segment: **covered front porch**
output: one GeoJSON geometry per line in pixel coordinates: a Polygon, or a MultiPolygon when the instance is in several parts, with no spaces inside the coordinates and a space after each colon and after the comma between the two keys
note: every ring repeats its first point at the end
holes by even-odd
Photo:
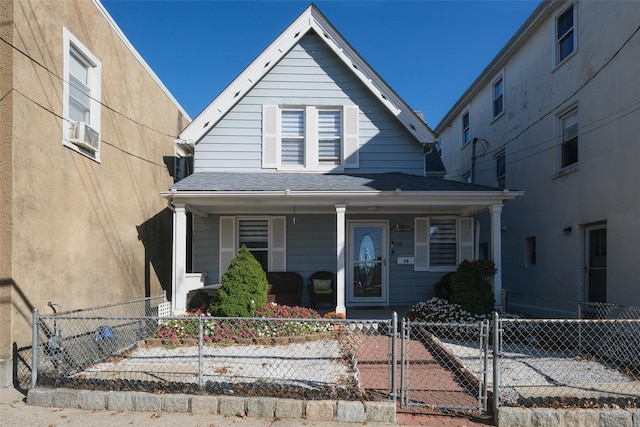
{"type": "Polygon", "coordinates": [[[454,271],[459,261],[477,259],[477,227],[472,215],[488,210],[491,217],[490,256],[498,271],[493,280],[494,295],[501,294],[501,212],[504,201],[515,198],[522,193],[399,173],[360,175],[335,174],[197,173],[177,183],[163,196],[167,198],[174,213],[172,311],[176,314],[186,311],[186,293],[196,288],[217,283],[242,244],[254,245],[250,249],[268,272],[288,271],[299,273],[305,283],[301,304],[310,306],[308,279],[316,270],[335,273],[335,298],[330,310],[356,318],[360,313],[370,318],[373,306],[389,315],[391,307],[408,307],[431,296],[433,286],[447,271],[454,271]],[[187,239],[188,211],[193,215],[192,239],[187,239]],[[189,241],[193,252],[191,263],[187,264],[187,245],[189,241]]]}

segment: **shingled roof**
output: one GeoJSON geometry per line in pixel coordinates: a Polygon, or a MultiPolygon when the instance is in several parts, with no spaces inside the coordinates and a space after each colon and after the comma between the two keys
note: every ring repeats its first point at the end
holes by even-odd
{"type": "Polygon", "coordinates": [[[179,191],[209,191],[220,192],[231,191],[235,192],[244,191],[252,192],[269,191],[346,192],[389,191],[418,192],[481,191],[502,191],[502,189],[459,182],[396,172],[387,173],[349,174],[327,173],[323,174],[311,173],[252,173],[230,172],[197,172],[170,186],[170,190],[179,191]]]}

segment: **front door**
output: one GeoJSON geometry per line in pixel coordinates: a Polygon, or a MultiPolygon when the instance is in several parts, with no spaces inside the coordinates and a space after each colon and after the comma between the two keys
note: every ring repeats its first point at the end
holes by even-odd
{"type": "Polygon", "coordinates": [[[376,305],[388,305],[387,264],[388,251],[387,236],[388,224],[385,222],[348,222],[348,255],[347,278],[347,305],[351,306],[376,305]]]}
{"type": "Polygon", "coordinates": [[[585,231],[586,245],[585,243],[586,253],[586,268],[585,266],[586,277],[588,302],[595,302],[606,303],[606,297],[607,291],[606,287],[607,265],[607,230],[605,225],[587,227],[585,231]]]}

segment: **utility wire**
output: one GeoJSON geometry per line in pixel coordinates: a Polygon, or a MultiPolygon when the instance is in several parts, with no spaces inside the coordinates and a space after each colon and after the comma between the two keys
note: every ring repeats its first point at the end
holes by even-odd
{"type": "MultiPolygon", "coordinates": [[[[176,140],[179,136],[168,134],[155,128],[151,127],[136,120],[102,102],[102,101],[94,98],[89,95],[90,98],[105,108],[114,113],[132,122],[137,125],[171,138],[176,140]]],[[[67,84],[72,84],[62,77],[61,77],[41,63],[2,37],[0,37],[0,40],[10,47],[59,80],[67,84]]],[[[49,108],[43,107],[45,109],[60,117],[58,114],[52,112],[49,108]]]]}
{"type": "MultiPolygon", "coordinates": [[[[553,108],[528,125],[515,136],[508,140],[504,144],[484,155],[494,155],[505,149],[505,147],[519,139],[526,132],[539,123],[559,108],[583,89],[601,73],[619,54],[640,31],[639,25],[632,33],[603,65],[592,75],[579,86],[568,96],[560,102],[553,108]]],[[[548,148],[536,152],[524,157],[513,160],[511,156],[520,152],[533,149],[537,147],[557,140],[557,136],[536,144],[525,147],[520,150],[509,153],[509,160],[505,159],[507,165],[530,158],[534,156],[555,148],[555,144],[548,148]]],[[[604,126],[638,110],[640,107],[636,107],[639,103],[637,103],[611,114],[617,114],[629,108],[633,108],[632,110],[606,123],[588,131],[583,132],[581,135],[585,135],[592,131],[604,126]]],[[[599,121],[608,119],[611,115],[582,126],[583,129],[599,121]]],[[[476,170],[476,173],[481,172],[486,172],[492,170],[493,168],[476,170]]],[[[480,164],[492,162],[491,160],[483,160],[478,163],[480,164]]],[[[462,178],[462,176],[455,176],[452,178],[462,178]]]]}

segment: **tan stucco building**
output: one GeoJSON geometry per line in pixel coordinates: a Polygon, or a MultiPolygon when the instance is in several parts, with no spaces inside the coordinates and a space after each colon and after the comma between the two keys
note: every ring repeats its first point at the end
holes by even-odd
{"type": "Polygon", "coordinates": [[[32,310],[50,313],[47,302],[59,303],[64,310],[106,304],[160,293],[171,285],[171,214],[159,194],[173,183],[174,140],[189,121],[188,116],[131,45],[98,1],[52,1],[3,0],[0,4],[0,258],[0,387],[10,386],[13,380],[13,348],[30,346],[32,310]]]}

